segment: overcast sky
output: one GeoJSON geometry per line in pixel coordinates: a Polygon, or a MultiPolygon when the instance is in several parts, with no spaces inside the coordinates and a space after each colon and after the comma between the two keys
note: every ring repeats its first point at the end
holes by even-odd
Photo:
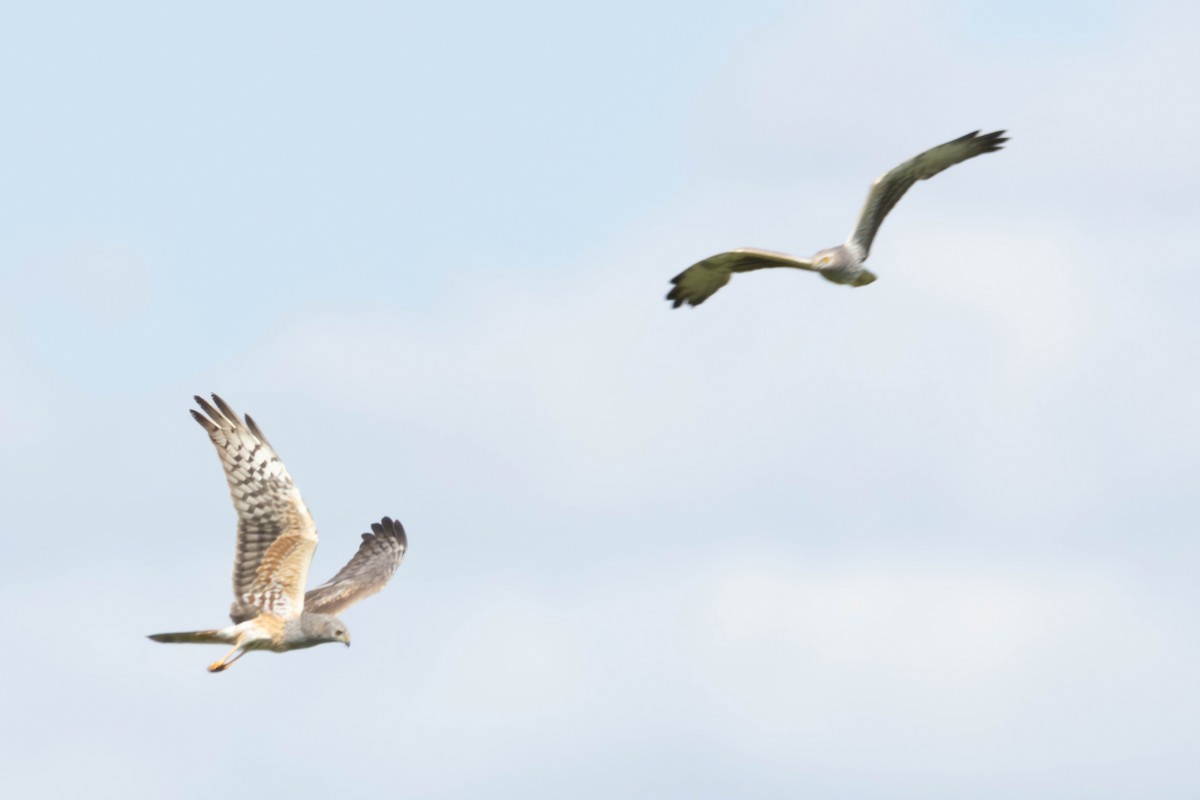
{"type": "Polygon", "coordinates": [[[1186,798],[1200,793],[1196,486],[1200,473],[1196,226],[1200,203],[1198,7],[1180,2],[611,2],[513,3],[22,3],[0,9],[0,481],[0,592],[7,628],[0,667],[0,774],[13,796],[547,798],[1186,798]],[[406,524],[411,551],[390,587],[345,615],[355,646],[249,656],[221,676],[204,672],[219,649],[151,644],[145,634],[225,623],[235,520],[217,458],[187,411],[193,394],[211,392],[255,417],[287,463],[322,531],[311,579],[336,572],[371,522],[390,514],[406,524]],[[672,310],[663,298],[675,273],[716,251],[747,245],[807,254],[845,239],[872,178],[921,150],[976,129],[1002,129],[1012,142],[914,188],[886,221],[870,257],[878,283],[852,290],[788,270],[740,276],[700,308],[672,310]]]}

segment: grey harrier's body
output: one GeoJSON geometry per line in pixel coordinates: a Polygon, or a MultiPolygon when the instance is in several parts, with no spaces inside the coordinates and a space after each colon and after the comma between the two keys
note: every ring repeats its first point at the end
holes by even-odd
{"type": "Polygon", "coordinates": [[[357,554],[329,581],[305,593],[309,565],[317,543],[317,529],[290,475],[249,414],[244,421],[219,397],[213,394],[215,408],[200,397],[194,398],[205,414],[192,410],[191,414],[208,433],[223,464],[238,520],[237,547],[233,575],[234,601],[230,614],[234,625],[219,629],[151,635],[156,642],[229,643],[234,648],[222,659],[209,666],[209,671],[221,672],[251,649],[283,652],[329,642],[351,643],[346,627],[335,614],[383,588],[399,566],[407,548],[407,537],[401,524],[387,517],[372,525],[372,533],[364,534],[357,554]]]}
{"type": "Polygon", "coordinates": [[[926,151],[889,171],[875,181],[854,229],[845,244],[819,251],[810,259],[797,258],[783,253],[747,248],[724,252],[698,262],[672,279],[674,287],[667,296],[676,309],[685,303],[695,306],[700,304],[728,282],[734,273],[752,271],[765,268],[786,267],[818,272],[832,282],[854,286],[864,286],[874,281],[877,277],[863,267],[876,234],[885,217],[916,181],[930,178],[953,165],[982,154],[998,150],[1007,139],[1002,130],[980,136],[976,131],[926,151]]]}

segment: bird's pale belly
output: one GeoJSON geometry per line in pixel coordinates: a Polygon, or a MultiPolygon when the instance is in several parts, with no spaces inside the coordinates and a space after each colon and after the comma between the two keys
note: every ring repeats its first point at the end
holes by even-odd
{"type": "Polygon", "coordinates": [[[854,284],[863,273],[865,271],[860,267],[844,267],[840,268],[832,268],[820,270],[820,275],[829,281],[840,284],[854,284]]]}

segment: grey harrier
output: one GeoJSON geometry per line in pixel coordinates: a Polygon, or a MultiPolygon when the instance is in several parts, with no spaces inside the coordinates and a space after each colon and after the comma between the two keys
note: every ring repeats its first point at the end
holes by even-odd
{"type": "Polygon", "coordinates": [[[230,614],[234,625],[219,629],[150,635],[154,641],[229,644],[234,646],[223,658],[208,667],[210,672],[222,672],[249,650],[281,652],[333,642],[351,643],[347,628],[335,614],[382,589],[400,565],[408,545],[403,525],[387,517],[372,525],[352,559],[329,581],[305,593],[308,569],[317,544],[317,530],[307,508],[284,465],[248,414],[243,421],[221,398],[213,394],[214,407],[198,396],[194,398],[207,417],[192,409],[191,414],[208,433],[223,464],[238,520],[237,546],[233,575],[234,600],[230,614]]]}
{"type": "Polygon", "coordinates": [[[984,153],[997,151],[1007,141],[1002,130],[980,136],[976,131],[926,151],[887,172],[874,182],[854,230],[845,244],[818,251],[811,259],[801,259],[782,253],[752,248],[744,248],[721,253],[696,263],[672,279],[674,287],[666,297],[676,309],[683,304],[698,305],[726,284],[734,272],[746,272],[766,268],[787,267],[817,272],[829,281],[852,286],[864,286],[876,280],[876,276],[861,266],[868,256],[872,242],[885,217],[915,181],[929,179],[949,167],[984,153]]]}

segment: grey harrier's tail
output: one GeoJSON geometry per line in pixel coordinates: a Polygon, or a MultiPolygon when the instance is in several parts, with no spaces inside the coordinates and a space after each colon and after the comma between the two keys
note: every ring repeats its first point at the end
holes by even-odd
{"type": "Polygon", "coordinates": [[[219,644],[231,642],[229,636],[220,630],[204,630],[200,631],[164,633],[155,634],[147,636],[153,641],[168,643],[200,643],[219,644]]]}

